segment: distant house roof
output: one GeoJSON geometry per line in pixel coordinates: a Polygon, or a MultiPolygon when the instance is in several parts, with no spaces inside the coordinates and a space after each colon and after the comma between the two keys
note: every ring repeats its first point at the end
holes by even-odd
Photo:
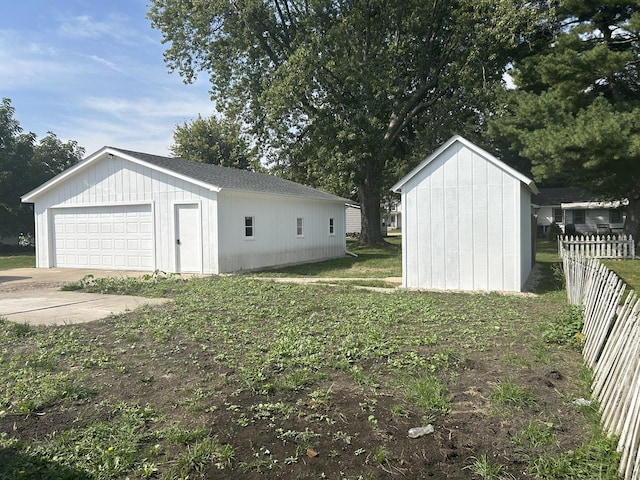
{"type": "Polygon", "coordinates": [[[604,200],[596,196],[578,188],[559,187],[553,188],[539,188],[539,194],[532,197],[532,203],[539,206],[552,206],[559,207],[566,210],[585,209],[616,209],[628,204],[627,199],[619,200],[604,200]]]}
{"type": "Polygon", "coordinates": [[[108,154],[115,155],[139,163],[145,164],[149,167],[184,179],[216,191],[227,189],[261,193],[303,197],[311,199],[351,202],[335,195],[272,175],[227,167],[190,161],[179,158],[173,158],[138,152],[112,147],[104,147],[98,151],[22,197],[22,202],[27,202],[66,178],[85,168],[90,164],[108,154]]]}
{"type": "Polygon", "coordinates": [[[455,143],[459,143],[465,146],[469,149],[482,157],[490,163],[496,166],[528,187],[532,194],[538,193],[538,189],[532,180],[473,143],[460,135],[456,135],[452,137],[392,187],[391,190],[397,193],[401,192],[404,185],[408,182],[435,159],[441,155],[448,148],[455,143]]]}
{"type": "Polygon", "coordinates": [[[595,197],[582,190],[577,188],[561,187],[554,188],[539,188],[539,194],[532,196],[532,203],[542,206],[559,206],[563,203],[572,203],[593,201],[595,197]]]}

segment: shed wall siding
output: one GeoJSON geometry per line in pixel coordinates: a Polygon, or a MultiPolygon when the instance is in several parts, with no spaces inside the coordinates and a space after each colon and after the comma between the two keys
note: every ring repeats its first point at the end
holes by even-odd
{"type": "Polygon", "coordinates": [[[522,234],[520,235],[521,243],[520,287],[522,287],[527,280],[532,269],[535,256],[533,252],[533,236],[536,231],[532,231],[533,227],[532,209],[531,202],[531,197],[524,186],[521,186],[520,193],[520,214],[521,230],[522,234]]]}
{"type": "Polygon", "coordinates": [[[361,230],[361,209],[353,206],[346,206],[345,214],[346,216],[346,234],[360,234],[361,230]]]}
{"type": "Polygon", "coordinates": [[[407,257],[403,266],[404,285],[409,288],[477,290],[521,290],[521,182],[474,151],[458,143],[454,143],[434,159],[404,185],[403,190],[406,240],[402,238],[407,257]]]}
{"type": "Polygon", "coordinates": [[[233,191],[222,191],[219,195],[220,218],[219,223],[219,262],[220,273],[243,270],[250,270],[268,266],[292,264],[343,256],[346,248],[345,212],[343,202],[321,202],[283,196],[273,196],[233,191]],[[255,238],[247,239],[244,235],[244,216],[254,216],[255,238]],[[296,218],[303,218],[303,237],[298,237],[296,233],[296,218]],[[334,218],[334,235],[329,235],[329,218],[334,218]]]}
{"type": "Polygon", "coordinates": [[[174,206],[176,202],[197,202],[202,210],[203,254],[203,273],[218,273],[216,253],[217,233],[216,194],[193,184],[143,166],[116,157],[105,161],[100,161],[63,182],[59,187],[44,193],[36,203],[37,267],[49,267],[53,265],[52,248],[49,239],[51,231],[51,210],[55,208],[140,203],[150,203],[154,212],[155,236],[155,268],[166,271],[176,271],[176,248],[174,234],[174,206]]]}

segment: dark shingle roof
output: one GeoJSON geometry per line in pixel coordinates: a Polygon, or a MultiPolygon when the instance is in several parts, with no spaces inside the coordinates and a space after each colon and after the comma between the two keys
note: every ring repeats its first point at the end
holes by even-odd
{"type": "Polygon", "coordinates": [[[539,188],[540,193],[532,197],[532,203],[539,205],[548,205],[546,206],[559,205],[565,203],[586,202],[595,200],[593,195],[590,195],[581,189],[564,187],[559,187],[555,188],[539,188]]]}
{"type": "Polygon", "coordinates": [[[294,182],[271,175],[233,168],[190,161],[179,158],[173,158],[131,151],[113,147],[109,148],[148,163],[223,189],[228,189],[302,197],[322,200],[343,201],[348,202],[349,200],[294,182]]]}

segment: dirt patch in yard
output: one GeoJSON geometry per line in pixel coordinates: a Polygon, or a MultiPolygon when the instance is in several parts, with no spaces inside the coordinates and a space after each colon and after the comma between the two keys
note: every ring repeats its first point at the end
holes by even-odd
{"type": "Polygon", "coordinates": [[[49,461],[49,473],[64,468],[84,468],[88,478],[98,478],[89,467],[70,452],[88,450],[83,459],[96,455],[108,478],[308,479],[314,478],[349,479],[483,479],[478,469],[483,460],[503,473],[503,478],[533,479],[532,458],[578,448],[589,436],[584,409],[571,404],[585,389],[578,375],[581,364],[579,352],[541,342],[539,326],[562,305],[548,298],[414,293],[381,294],[324,286],[299,286],[229,279],[194,282],[192,289],[177,295],[171,306],[145,309],[103,321],[17,334],[4,346],[3,363],[18,366],[12,377],[5,368],[3,375],[11,387],[0,408],[0,446],[0,472],[13,479],[16,458],[28,450],[49,461]],[[20,372],[26,375],[67,374],[64,393],[20,413],[20,372]],[[409,428],[433,424],[434,431],[418,438],[408,437],[409,428]],[[24,363],[38,357],[43,369],[28,370],[24,363]],[[498,393],[506,384],[516,389],[510,395],[498,393]],[[64,434],[67,447],[53,446],[64,434]],[[111,460],[118,454],[118,469],[111,460]],[[444,386],[440,394],[431,388],[444,386]]]}

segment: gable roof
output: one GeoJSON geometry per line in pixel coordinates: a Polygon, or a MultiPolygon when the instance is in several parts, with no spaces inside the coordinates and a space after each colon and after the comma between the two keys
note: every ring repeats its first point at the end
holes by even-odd
{"type": "Polygon", "coordinates": [[[310,199],[349,202],[348,200],[332,194],[269,174],[259,173],[233,168],[190,161],[179,158],[166,157],[111,147],[103,147],[102,149],[33,190],[22,197],[22,202],[32,202],[34,198],[53,187],[67,178],[85,169],[93,163],[104,159],[110,155],[116,156],[201,186],[210,190],[218,192],[226,189],[250,192],[301,197],[310,199]]]}
{"type": "Polygon", "coordinates": [[[390,188],[395,192],[401,192],[403,186],[408,182],[448,148],[455,143],[460,143],[521,182],[526,185],[533,194],[538,193],[538,189],[533,181],[513,168],[498,159],[486,151],[463,137],[459,135],[455,135],[446,142],[398,182],[390,188]]]}

